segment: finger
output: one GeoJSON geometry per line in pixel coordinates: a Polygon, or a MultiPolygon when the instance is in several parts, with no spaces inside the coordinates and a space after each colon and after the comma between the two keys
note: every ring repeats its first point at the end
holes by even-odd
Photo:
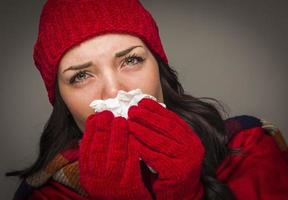
{"type": "Polygon", "coordinates": [[[122,183],[128,186],[131,185],[131,176],[134,181],[133,180],[132,184],[137,184],[142,183],[142,177],[140,165],[140,161],[139,159],[140,157],[137,151],[137,150],[130,141],[129,137],[130,138],[131,136],[128,135],[128,155],[127,161],[123,172],[122,183]]]}
{"type": "Polygon", "coordinates": [[[84,131],[83,136],[80,142],[79,147],[80,158],[79,159],[79,166],[81,170],[81,172],[87,172],[89,168],[88,162],[90,153],[87,152],[90,152],[92,140],[94,135],[95,125],[94,119],[95,117],[95,113],[94,113],[90,115],[89,115],[86,120],[85,130],[84,131]]]}
{"type": "Polygon", "coordinates": [[[127,120],[123,117],[116,117],[113,122],[112,124],[112,128],[111,133],[109,146],[107,164],[107,172],[109,177],[113,177],[116,179],[122,178],[118,174],[123,174],[126,162],[128,158],[128,129],[127,120]]]}
{"type": "Polygon", "coordinates": [[[114,116],[112,112],[106,110],[99,113],[97,113],[93,119],[94,126],[94,130],[91,130],[92,134],[93,132],[93,137],[88,148],[90,148],[86,154],[89,154],[88,161],[89,169],[92,170],[91,173],[100,175],[104,172],[107,160],[108,149],[112,123],[114,116]]]}
{"type": "Polygon", "coordinates": [[[174,126],[171,126],[176,128],[172,128],[171,133],[176,136],[181,141],[185,141],[185,145],[192,151],[196,151],[199,155],[203,155],[204,149],[203,150],[203,145],[201,140],[197,133],[195,132],[189,124],[175,113],[162,106],[157,102],[150,99],[144,99],[138,103],[139,110],[141,108],[146,109],[152,112],[153,113],[156,109],[159,114],[159,115],[163,115],[170,119],[170,123],[168,120],[167,124],[172,124],[174,126]]]}
{"type": "Polygon", "coordinates": [[[182,153],[181,145],[180,145],[176,142],[160,134],[159,133],[147,128],[146,127],[132,121],[128,121],[129,131],[132,134],[142,143],[146,146],[154,151],[158,152],[172,158],[176,157],[181,153],[182,153]]]}
{"type": "Polygon", "coordinates": [[[83,139],[82,139],[85,144],[85,142],[87,143],[87,147],[90,146],[93,141],[93,139],[97,126],[101,129],[101,125],[105,127],[105,123],[110,123],[113,117],[113,113],[112,112],[107,110],[108,111],[98,112],[93,114],[87,117],[86,122],[86,124],[83,139]]]}
{"type": "Polygon", "coordinates": [[[151,109],[152,111],[156,111],[154,110],[158,111],[158,109],[161,113],[164,107],[159,103],[159,102],[149,98],[144,98],[138,102],[138,106],[141,107],[146,107],[147,109],[151,109]]]}
{"type": "Polygon", "coordinates": [[[182,144],[185,142],[186,138],[185,130],[174,121],[171,120],[167,118],[149,110],[135,106],[133,106],[129,108],[128,115],[129,116],[128,120],[138,122],[138,123],[150,128],[159,133],[171,139],[176,141],[177,143],[182,144]]]}
{"type": "Polygon", "coordinates": [[[191,130],[191,126],[183,119],[177,114],[170,110],[162,106],[162,105],[155,101],[151,99],[147,98],[143,98],[139,103],[138,101],[138,105],[140,108],[144,108],[151,111],[152,112],[156,112],[160,114],[158,115],[164,116],[170,119],[173,119],[174,122],[180,124],[183,128],[187,128],[188,126],[191,130]]]}
{"type": "Polygon", "coordinates": [[[172,163],[172,159],[160,153],[154,151],[149,148],[142,143],[137,140],[134,136],[129,137],[129,138],[131,142],[137,151],[139,155],[144,162],[155,170],[158,174],[158,178],[162,179],[166,179],[170,177],[171,175],[168,171],[175,168],[174,163],[173,161],[172,163]]]}

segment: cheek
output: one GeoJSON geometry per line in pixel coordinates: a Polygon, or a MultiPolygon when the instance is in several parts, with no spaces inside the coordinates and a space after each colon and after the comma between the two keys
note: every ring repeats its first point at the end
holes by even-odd
{"type": "Polygon", "coordinates": [[[63,88],[61,92],[61,95],[64,101],[72,115],[75,121],[79,127],[82,131],[85,125],[86,118],[90,115],[94,113],[93,109],[89,107],[89,105],[92,101],[92,95],[86,91],[79,91],[75,92],[74,90],[72,91],[68,89],[63,88]]]}
{"type": "Polygon", "coordinates": [[[138,75],[133,77],[131,84],[131,86],[132,84],[134,89],[139,88],[145,93],[153,96],[160,100],[162,99],[162,90],[160,80],[159,73],[157,68],[150,68],[146,70],[144,70],[139,74],[138,75]]]}

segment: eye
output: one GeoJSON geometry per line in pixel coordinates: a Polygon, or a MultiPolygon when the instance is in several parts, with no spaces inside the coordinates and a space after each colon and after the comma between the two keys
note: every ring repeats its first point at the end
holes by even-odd
{"type": "Polygon", "coordinates": [[[72,75],[74,76],[70,79],[69,83],[72,84],[76,84],[81,82],[85,80],[87,77],[88,76],[87,71],[80,71],[76,73],[74,74],[76,75],[72,75]]]}
{"type": "Polygon", "coordinates": [[[139,63],[142,63],[145,59],[140,56],[138,56],[135,54],[131,55],[128,55],[128,56],[124,58],[124,62],[123,65],[127,65],[125,64],[132,66],[130,65],[135,65],[139,63]]]}

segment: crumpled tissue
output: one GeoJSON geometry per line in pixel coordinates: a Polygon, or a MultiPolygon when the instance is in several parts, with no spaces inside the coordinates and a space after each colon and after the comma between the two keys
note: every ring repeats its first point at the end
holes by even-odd
{"type": "MultiPolygon", "coordinates": [[[[119,90],[116,97],[103,100],[99,100],[99,99],[95,100],[90,103],[90,107],[96,111],[94,112],[100,112],[105,110],[109,110],[113,113],[115,117],[120,116],[125,117],[127,120],[128,116],[128,109],[133,105],[137,105],[137,104],[141,99],[145,98],[149,98],[154,100],[158,102],[155,97],[152,96],[147,94],[143,94],[141,90],[142,89],[136,89],[128,92],[122,91],[124,90],[119,90]]],[[[166,107],[167,106],[163,103],[159,102],[162,106],[166,107]]]]}
{"type": "MultiPolygon", "coordinates": [[[[127,120],[128,116],[128,109],[133,105],[137,105],[137,104],[141,99],[145,98],[149,98],[156,101],[161,105],[166,108],[166,104],[158,102],[156,98],[150,95],[146,94],[143,93],[141,89],[136,89],[128,92],[122,91],[124,90],[119,90],[116,97],[103,100],[98,100],[100,99],[94,100],[92,101],[89,106],[97,112],[100,112],[105,110],[109,110],[113,113],[115,117],[120,116],[125,117],[127,120]]],[[[146,164],[152,173],[157,173],[155,170],[146,164]]],[[[142,160],[141,158],[138,159],[142,160]]]]}

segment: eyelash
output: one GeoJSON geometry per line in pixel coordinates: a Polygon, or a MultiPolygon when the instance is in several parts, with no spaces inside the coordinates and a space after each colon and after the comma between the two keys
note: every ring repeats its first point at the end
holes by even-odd
{"type": "MultiPolygon", "coordinates": [[[[84,75],[88,75],[86,70],[81,70],[77,72],[76,72],[69,81],[70,84],[77,84],[83,81],[83,79],[79,80],[81,81],[76,81],[76,79],[78,76],[83,74],[84,75]]],[[[134,53],[134,54],[126,56],[123,60],[125,61],[122,63],[128,62],[130,58],[131,59],[136,59],[137,61],[137,63],[131,65],[137,65],[135,64],[142,63],[145,59],[143,57],[139,56],[138,55],[134,53]]]]}
{"type": "Polygon", "coordinates": [[[145,59],[143,57],[139,56],[135,53],[134,54],[126,56],[123,60],[125,61],[123,62],[126,62],[130,59],[135,59],[139,62],[135,64],[142,63],[145,59]]]}

